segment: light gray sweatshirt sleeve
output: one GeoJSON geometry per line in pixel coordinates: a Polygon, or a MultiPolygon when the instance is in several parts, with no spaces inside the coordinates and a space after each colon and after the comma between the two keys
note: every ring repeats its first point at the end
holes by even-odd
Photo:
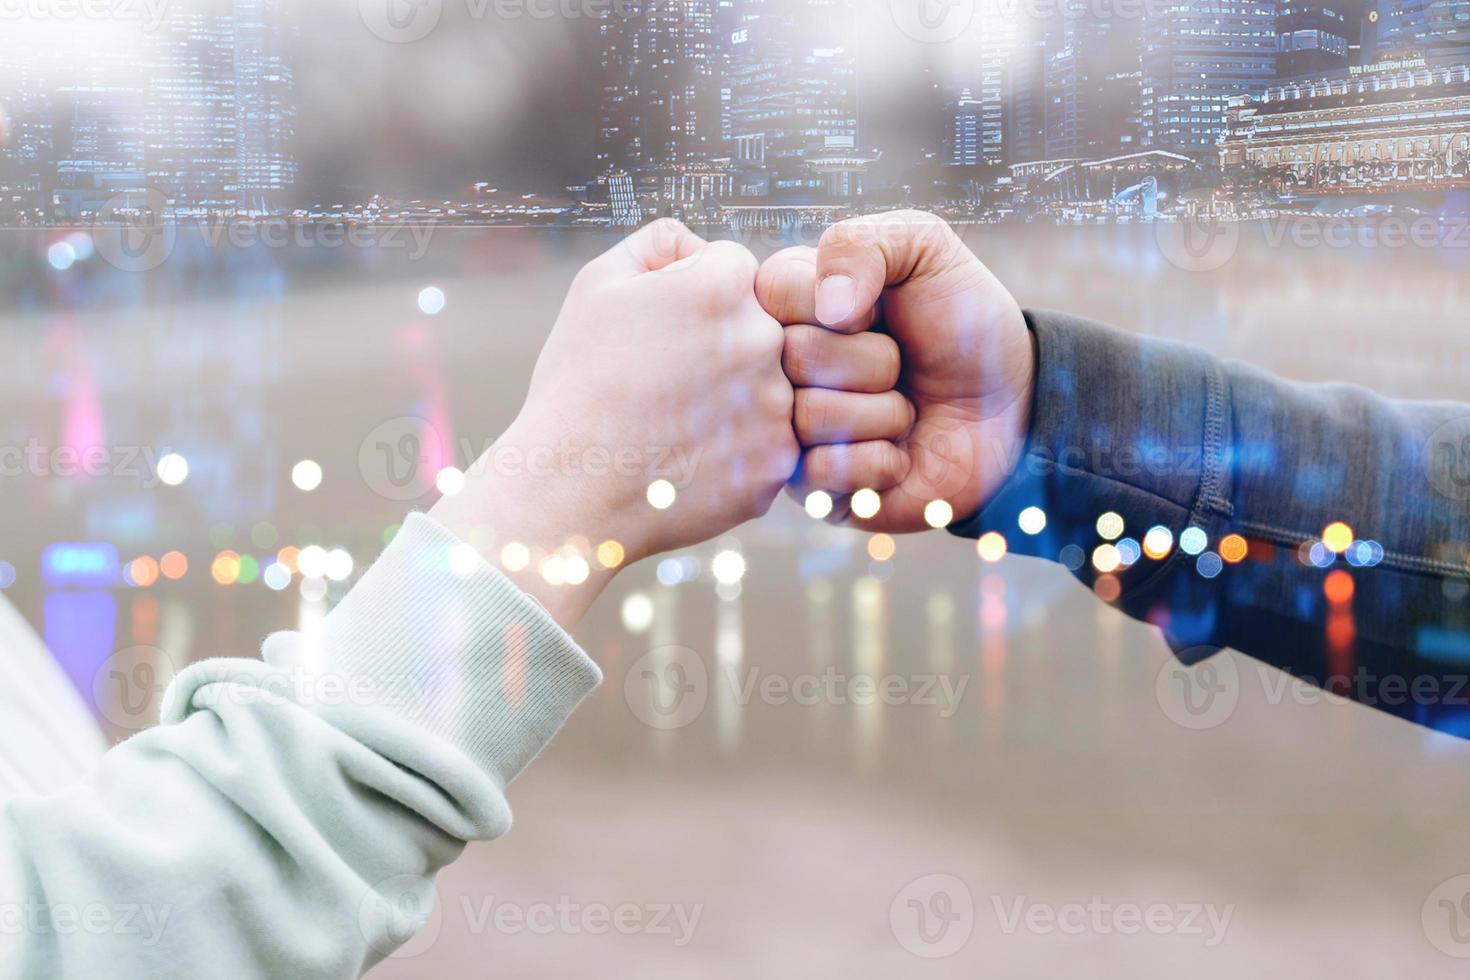
{"type": "Polygon", "coordinates": [[[179,676],[165,698],[162,724],[111,750],[88,782],[51,797],[10,801],[0,812],[0,977],[9,978],[355,978],[409,938],[429,913],[433,877],[472,841],[499,837],[512,823],[504,788],[545,745],[601,677],[596,666],[537,604],[485,562],[466,576],[452,571],[448,557],[458,540],[428,518],[416,515],[316,633],[270,636],[261,661],[221,660],[198,663],[179,676]]]}

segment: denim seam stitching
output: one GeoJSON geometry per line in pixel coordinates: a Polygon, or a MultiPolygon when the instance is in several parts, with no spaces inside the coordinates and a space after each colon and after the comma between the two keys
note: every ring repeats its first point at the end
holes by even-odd
{"type": "MultiPolygon", "coordinates": [[[[1379,566],[1408,573],[1434,575],[1442,577],[1466,577],[1470,570],[1454,563],[1396,552],[1386,552],[1379,566]]],[[[1318,536],[1288,529],[1265,523],[1247,520],[1241,520],[1238,527],[1257,537],[1261,537],[1280,545],[1298,547],[1306,543],[1320,540],[1318,536]]]]}

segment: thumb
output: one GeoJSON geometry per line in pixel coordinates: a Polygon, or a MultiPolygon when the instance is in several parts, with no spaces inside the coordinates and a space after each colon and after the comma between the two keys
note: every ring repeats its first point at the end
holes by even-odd
{"type": "Polygon", "coordinates": [[[817,290],[815,311],[819,321],[828,328],[849,334],[866,329],[873,322],[873,312],[884,289],[942,270],[957,240],[947,223],[935,215],[916,211],[899,211],[847,220],[829,228],[818,245],[816,262],[817,290]]]}
{"type": "Polygon", "coordinates": [[[660,219],[634,232],[595,261],[607,272],[630,277],[660,270],[700,252],[706,245],[705,240],[674,219],[660,219]]]}

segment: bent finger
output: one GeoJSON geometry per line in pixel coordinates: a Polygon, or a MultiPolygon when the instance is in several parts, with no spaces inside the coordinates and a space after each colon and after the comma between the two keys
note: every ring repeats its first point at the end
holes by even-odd
{"type": "Polygon", "coordinates": [[[819,326],[800,324],[786,328],[782,365],[793,385],[875,394],[889,391],[898,383],[901,369],[901,355],[897,343],[887,335],[868,332],[851,335],[843,335],[819,326]]]}
{"type": "Polygon", "coordinates": [[[795,394],[794,424],[797,435],[803,446],[810,447],[843,443],[862,443],[878,441],[897,442],[906,436],[914,423],[915,411],[911,403],[902,394],[892,391],[874,394],[837,391],[821,388],[799,388],[795,394]]]}

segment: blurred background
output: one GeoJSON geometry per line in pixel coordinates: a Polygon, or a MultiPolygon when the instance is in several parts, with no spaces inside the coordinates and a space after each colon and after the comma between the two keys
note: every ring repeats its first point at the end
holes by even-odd
{"type": "MultiPolygon", "coordinates": [[[[1364,3],[1349,12],[1281,3],[1088,4],[613,2],[112,2],[91,6],[29,0],[0,9],[0,341],[0,590],[39,631],[112,740],[149,725],[171,673],[202,656],[253,656],[266,633],[319,621],[383,547],[405,515],[445,492],[513,417],[564,292],[579,266],[653,214],[674,214],[765,256],[849,215],[909,204],[941,211],[1027,307],[1059,308],[1250,361],[1295,379],[1354,381],[1395,397],[1464,399],[1470,359],[1465,198],[1470,99],[1462,3],[1364,3]]],[[[626,570],[578,634],[608,681],[511,792],[517,827],[503,842],[476,846],[440,879],[434,920],[374,976],[1143,976],[1459,977],[1470,951],[1467,743],[1324,698],[1235,653],[1182,674],[1153,630],[1124,619],[1053,565],[986,552],[942,534],[894,540],[830,528],[784,498],[768,518],[703,547],[626,570]],[[698,691],[673,717],[651,711],[641,678],[677,663],[698,691]]]]}

